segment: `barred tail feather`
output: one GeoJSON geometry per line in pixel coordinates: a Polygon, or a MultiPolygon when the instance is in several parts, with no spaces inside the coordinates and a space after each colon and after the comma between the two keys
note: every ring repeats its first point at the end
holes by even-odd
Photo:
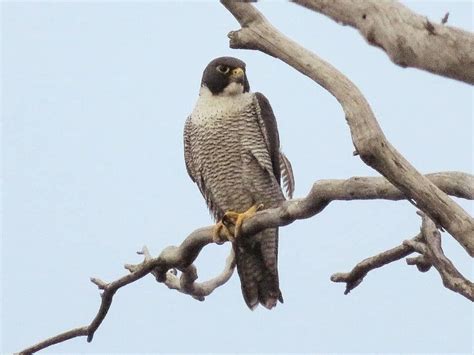
{"type": "Polygon", "coordinates": [[[256,235],[237,242],[234,247],[236,258],[237,269],[241,282],[241,287],[244,299],[248,307],[253,310],[260,303],[266,308],[270,309],[276,306],[277,301],[284,302],[279,287],[277,264],[278,240],[278,229],[268,229],[256,235]]]}

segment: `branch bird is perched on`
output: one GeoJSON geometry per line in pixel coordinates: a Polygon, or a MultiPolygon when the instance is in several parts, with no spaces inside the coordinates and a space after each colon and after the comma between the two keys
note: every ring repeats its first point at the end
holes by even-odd
{"type": "Polygon", "coordinates": [[[254,309],[259,303],[270,309],[283,300],[279,285],[277,265],[278,243],[278,228],[271,228],[245,238],[239,238],[239,227],[244,219],[254,215],[257,209],[277,207],[285,199],[280,184],[282,176],[286,186],[287,194],[291,199],[294,188],[294,181],[291,165],[279,148],[279,138],[276,120],[269,102],[262,93],[251,93],[246,73],[245,63],[238,59],[230,57],[220,57],[211,61],[204,70],[199,97],[193,112],[186,121],[184,133],[185,162],[190,177],[198,186],[212,214],[219,222],[216,226],[214,240],[218,243],[222,242],[220,235],[223,231],[232,243],[236,258],[236,263],[244,299],[249,308],[254,309]],[[222,218],[233,221],[235,225],[233,236],[222,223],[222,218]]]}

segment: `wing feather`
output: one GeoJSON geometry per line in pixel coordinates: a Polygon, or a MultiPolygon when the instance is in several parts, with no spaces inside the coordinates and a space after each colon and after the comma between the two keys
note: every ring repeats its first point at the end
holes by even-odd
{"type": "Polygon", "coordinates": [[[276,119],[268,99],[261,93],[257,92],[255,94],[258,118],[261,129],[267,148],[271,160],[273,173],[279,185],[281,178],[280,162],[279,137],[276,119]]]}
{"type": "Polygon", "coordinates": [[[268,99],[262,94],[258,92],[255,95],[257,102],[259,118],[259,121],[261,128],[271,160],[274,175],[279,184],[281,184],[283,178],[283,185],[286,191],[287,198],[292,198],[295,186],[295,182],[291,164],[289,160],[280,149],[279,144],[279,137],[276,119],[268,99]]]}
{"type": "Polygon", "coordinates": [[[288,199],[292,199],[293,197],[295,186],[295,181],[293,173],[292,166],[289,160],[286,156],[281,150],[280,153],[280,164],[284,190],[285,188],[286,195],[288,199]]]}

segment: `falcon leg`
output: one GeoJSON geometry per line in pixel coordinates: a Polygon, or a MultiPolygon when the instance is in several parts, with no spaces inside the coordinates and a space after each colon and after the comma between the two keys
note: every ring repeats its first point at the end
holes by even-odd
{"type": "Polygon", "coordinates": [[[227,226],[221,220],[214,226],[213,235],[213,242],[220,245],[224,243],[227,240],[233,242],[234,240],[234,236],[229,230],[227,226]]]}
{"type": "Polygon", "coordinates": [[[246,211],[241,213],[231,211],[227,211],[224,215],[221,222],[225,224],[231,222],[234,226],[234,235],[232,236],[234,240],[230,241],[235,241],[239,237],[241,233],[242,223],[243,225],[244,220],[248,219],[254,216],[257,211],[261,210],[264,206],[263,204],[256,204],[252,206],[246,211]]]}
{"type": "Polygon", "coordinates": [[[262,204],[251,206],[247,211],[240,213],[233,211],[227,211],[224,215],[222,219],[215,225],[213,232],[213,241],[217,244],[222,244],[226,241],[235,242],[235,241],[241,233],[241,228],[243,223],[245,219],[248,219],[254,216],[258,210],[262,209],[264,205],[262,204]],[[229,224],[234,225],[234,232],[233,234],[229,228],[229,224]]]}

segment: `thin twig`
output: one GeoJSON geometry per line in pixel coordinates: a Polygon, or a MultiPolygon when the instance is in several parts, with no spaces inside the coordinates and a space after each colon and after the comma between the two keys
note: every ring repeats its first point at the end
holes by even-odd
{"type": "Polygon", "coordinates": [[[447,12],[441,20],[441,22],[443,25],[447,23],[449,16],[449,12],[447,12]]]}

